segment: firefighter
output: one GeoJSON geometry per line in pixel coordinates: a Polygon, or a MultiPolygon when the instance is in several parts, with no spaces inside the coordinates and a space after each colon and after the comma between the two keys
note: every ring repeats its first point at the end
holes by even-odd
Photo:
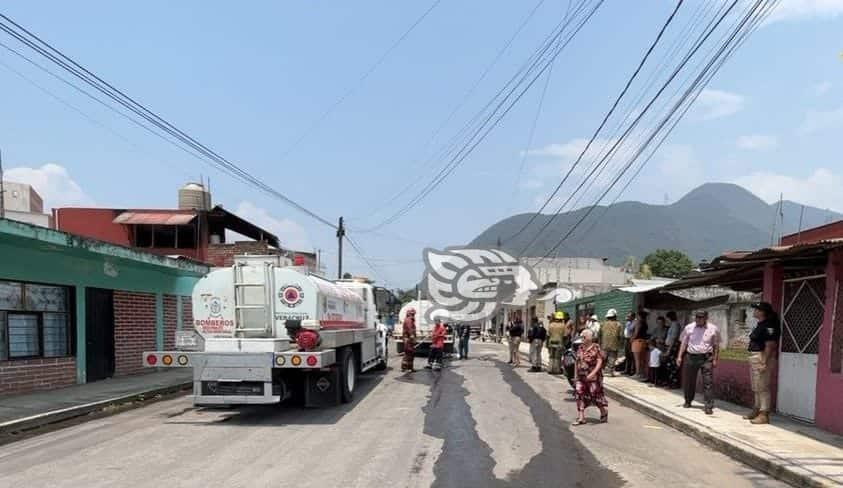
{"type": "Polygon", "coordinates": [[[561,358],[564,351],[564,340],[566,332],[566,326],[567,318],[564,311],[558,311],[553,314],[553,318],[550,322],[548,328],[547,341],[547,345],[550,356],[548,374],[561,374],[561,358]]]}
{"type": "Polygon", "coordinates": [[[415,313],[416,312],[414,308],[408,309],[402,325],[402,337],[404,346],[401,370],[403,372],[414,372],[414,353],[416,338],[415,313]]]}

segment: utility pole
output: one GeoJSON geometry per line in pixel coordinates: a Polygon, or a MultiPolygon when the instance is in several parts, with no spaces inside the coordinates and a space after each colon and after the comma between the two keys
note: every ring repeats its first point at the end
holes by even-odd
{"type": "Polygon", "coordinates": [[[336,235],[338,239],[338,279],[342,279],[343,275],[343,241],[345,234],[344,220],[343,217],[339,217],[339,221],[336,235]]]}
{"type": "Polygon", "coordinates": [[[0,149],[0,219],[5,219],[5,207],[4,192],[5,194],[3,179],[2,151],[0,149]]]}

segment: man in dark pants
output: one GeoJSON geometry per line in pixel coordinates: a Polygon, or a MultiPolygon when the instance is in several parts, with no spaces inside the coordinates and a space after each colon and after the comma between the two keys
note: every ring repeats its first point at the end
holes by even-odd
{"type": "Polygon", "coordinates": [[[713,384],[713,372],[719,358],[719,348],[720,336],[718,327],[708,322],[708,312],[699,310],[695,315],[695,322],[686,326],[681,336],[682,341],[676,366],[682,367],[684,362],[684,374],[683,379],[685,403],[683,408],[690,408],[696,393],[696,385],[698,372],[702,371],[702,376],[705,405],[705,413],[709,415],[713,414],[714,401],[713,384]]]}
{"type": "Polygon", "coordinates": [[[459,340],[459,359],[467,359],[468,357],[469,344],[471,332],[470,325],[463,323],[457,326],[457,332],[459,340]]]}

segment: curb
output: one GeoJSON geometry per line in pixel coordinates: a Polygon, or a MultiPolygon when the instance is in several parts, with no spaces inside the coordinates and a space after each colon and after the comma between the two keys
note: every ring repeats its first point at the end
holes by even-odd
{"type": "MultiPolygon", "coordinates": [[[[150,397],[179,393],[192,387],[194,382],[190,381],[146,390],[95,402],[79,405],[0,423],[0,436],[24,432],[60,422],[87,415],[93,412],[102,411],[108,406],[125,404],[150,397]]],[[[116,410],[113,414],[129,410],[124,408],[116,410]]]]}
{"type": "Polygon", "coordinates": [[[604,390],[609,397],[621,404],[634,409],[695,439],[703,444],[716,450],[740,462],[779,480],[794,486],[805,487],[822,487],[838,486],[830,481],[826,483],[808,475],[799,474],[786,467],[750,451],[736,446],[727,439],[707,431],[691,423],[672,416],[661,408],[650,404],[625,393],[610,385],[604,383],[604,390]]]}
{"type": "MultiPolygon", "coordinates": [[[[832,481],[823,481],[809,475],[803,475],[760,455],[737,446],[721,436],[707,431],[691,423],[673,416],[661,408],[648,403],[624,392],[610,385],[604,383],[604,390],[607,395],[618,403],[633,409],[658,421],[673,428],[678,431],[695,439],[703,444],[724,454],[735,460],[766,474],[776,479],[796,487],[825,488],[839,485],[832,481]]],[[[529,354],[519,350],[519,354],[529,359],[529,354]]],[[[547,367],[547,362],[543,361],[543,366],[547,367]]]]}

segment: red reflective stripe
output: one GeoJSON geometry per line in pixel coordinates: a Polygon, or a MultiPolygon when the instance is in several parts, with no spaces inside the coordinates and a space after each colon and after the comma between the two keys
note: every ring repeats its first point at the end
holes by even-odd
{"type": "Polygon", "coordinates": [[[356,321],[334,320],[320,320],[320,327],[324,329],[352,328],[365,328],[365,323],[356,321]]]}

